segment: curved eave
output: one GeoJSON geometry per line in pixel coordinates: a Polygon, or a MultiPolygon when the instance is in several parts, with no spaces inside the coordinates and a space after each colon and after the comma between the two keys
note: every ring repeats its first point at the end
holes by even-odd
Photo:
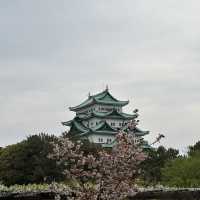
{"type": "Polygon", "coordinates": [[[93,101],[86,103],[88,104],[82,105],[81,104],[75,107],[69,107],[69,110],[72,111],[78,111],[82,109],[87,108],[87,107],[95,104],[103,105],[107,105],[122,106],[120,107],[125,106],[129,104],[129,101],[114,102],[104,101],[99,100],[95,99],[93,101]]]}
{"type": "Polygon", "coordinates": [[[78,129],[83,132],[87,131],[88,129],[81,124],[78,123],[74,121],[73,123],[76,127],[78,129]]]}
{"type": "Polygon", "coordinates": [[[102,92],[95,95],[89,96],[88,99],[87,99],[82,103],[77,106],[73,107],[69,107],[70,111],[77,111],[84,108],[89,106],[95,103],[104,105],[108,105],[123,106],[127,105],[130,102],[128,101],[122,101],[118,100],[111,95],[108,90],[106,90],[102,92]],[[110,99],[104,99],[107,95],[110,96],[110,99]]]}
{"type": "Polygon", "coordinates": [[[98,104],[107,105],[124,106],[129,104],[129,101],[105,101],[96,99],[96,101],[98,104]]]}
{"type": "Polygon", "coordinates": [[[149,134],[149,131],[138,131],[134,133],[136,136],[144,136],[149,134]]]}
{"type": "Polygon", "coordinates": [[[92,96],[100,100],[105,98],[107,97],[105,96],[110,97],[110,99],[112,99],[114,101],[119,101],[111,95],[108,89],[106,89],[102,92],[98,93],[92,96]]]}
{"type": "Polygon", "coordinates": [[[112,131],[95,131],[92,130],[85,132],[79,135],[82,137],[82,136],[97,135],[112,135],[112,136],[117,134],[119,132],[114,131],[116,132],[112,131]]]}
{"type": "MultiPolygon", "coordinates": [[[[121,116],[107,115],[109,116],[104,116],[108,119],[115,119],[126,120],[130,120],[136,118],[134,117],[127,117],[121,116]]],[[[105,117],[100,117],[96,116],[95,117],[99,118],[103,118],[105,117]]]]}
{"type": "Polygon", "coordinates": [[[70,125],[71,129],[70,130],[74,128],[80,132],[83,133],[89,130],[88,129],[88,128],[84,126],[81,122],[77,122],[74,118],[74,120],[71,120],[71,124],[70,125]]]}
{"type": "Polygon", "coordinates": [[[105,143],[101,144],[103,148],[112,148],[114,145],[110,143],[105,143]]]}
{"type": "Polygon", "coordinates": [[[129,119],[134,119],[138,117],[140,115],[136,113],[133,115],[124,113],[120,113],[124,118],[129,119]]]}
{"type": "Polygon", "coordinates": [[[61,122],[62,125],[67,126],[71,126],[72,122],[72,120],[65,122],[61,122]]]}
{"type": "Polygon", "coordinates": [[[145,149],[152,149],[152,145],[151,147],[149,144],[146,144],[142,145],[142,148],[145,149]]]}
{"type": "Polygon", "coordinates": [[[112,96],[107,88],[106,90],[105,90],[102,92],[92,96],[97,100],[100,101],[108,102],[106,101],[110,102],[112,102],[115,103],[113,102],[122,103],[123,104],[127,102],[128,101],[121,101],[112,96]]]}
{"type": "Polygon", "coordinates": [[[104,121],[102,122],[90,130],[95,131],[101,131],[108,132],[106,131],[111,132],[116,132],[116,130],[109,125],[106,121],[104,121]]]}
{"type": "Polygon", "coordinates": [[[79,105],[74,107],[69,107],[69,110],[72,111],[77,111],[84,108],[89,106],[95,103],[95,99],[93,97],[89,97],[88,99],[79,105]]]}
{"type": "Polygon", "coordinates": [[[96,131],[93,133],[100,135],[115,135],[119,133],[116,131],[96,131]]]}
{"type": "Polygon", "coordinates": [[[83,117],[81,118],[86,120],[94,117],[102,119],[102,118],[105,119],[103,118],[116,119],[129,120],[134,119],[138,117],[138,114],[131,115],[131,114],[122,113],[116,112],[118,113],[113,113],[113,111],[105,113],[101,113],[93,111],[92,113],[87,116],[86,116],[83,117]]]}

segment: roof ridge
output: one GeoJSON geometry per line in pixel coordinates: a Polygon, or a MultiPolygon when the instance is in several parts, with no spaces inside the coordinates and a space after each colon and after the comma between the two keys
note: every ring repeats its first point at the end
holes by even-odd
{"type": "Polygon", "coordinates": [[[103,92],[97,93],[98,94],[88,96],[88,98],[80,104],[77,106],[73,107],[69,107],[69,108],[71,111],[75,111],[83,108],[93,104],[94,103],[96,103],[108,105],[115,105],[124,106],[128,104],[130,102],[128,101],[123,101],[119,100],[112,96],[108,90],[104,90],[103,92]],[[110,96],[107,99],[106,95],[110,96]]]}
{"type": "Polygon", "coordinates": [[[94,97],[95,97],[103,94],[108,91],[106,89],[101,92],[97,93],[93,95],[90,95],[94,97]]]}

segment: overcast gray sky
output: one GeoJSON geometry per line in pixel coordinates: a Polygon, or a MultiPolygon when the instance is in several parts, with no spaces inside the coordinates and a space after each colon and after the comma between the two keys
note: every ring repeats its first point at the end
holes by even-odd
{"type": "Polygon", "coordinates": [[[74,114],[68,111],[68,107],[76,105],[86,98],[89,91],[95,93],[105,89],[106,83],[115,97],[124,100],[130,99],[131,104],[124,109],[129,113],[135,108],[140,109],[140,127],[152,131],[147,140],[152,141],[158,133],[163,133],[166,137],[161,144],[182,149],[184,152],[188,145],[193,144],[200,139],[200,91],[200,66],[200,0],[194,0],[95,0],[10,0],[0,0],[0,147],[23,140],[28,135],[43,132],[59,135],[65,129],[60,122],[70,120],[74,114]]]}

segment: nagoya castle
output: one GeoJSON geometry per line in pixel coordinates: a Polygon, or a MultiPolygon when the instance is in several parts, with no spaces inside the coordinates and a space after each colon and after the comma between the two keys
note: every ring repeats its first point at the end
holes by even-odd
{"type": "MultiPolygon", "coordinates": [[[[123,107],[128,105],[129,101],[123,101],[119,100],[112,96],[108,88],[108,86],[104,91],[94,95],[89,94],[87,99],[80,104],[74,107],[70,107],[69,110],[75,112],[76,116],[72,120],[65,122],[61,122],[65,126],[69,126],[70,128],[69,133],[68,131],[68,136],[75,139],[89,139],[90,142],[100,144],[104,147],[112,147],[115,142],[115,137],[119,130],[124,128],[130,122],[138,117],[138,111],[136,108],[133,114],[128,114],[123,112],[123,107]]],[[[144,141],[142,137],[150,132],[148,131],[143,131],[136,126],[131,132],[135,136],[136,140],[144,141]]]]}

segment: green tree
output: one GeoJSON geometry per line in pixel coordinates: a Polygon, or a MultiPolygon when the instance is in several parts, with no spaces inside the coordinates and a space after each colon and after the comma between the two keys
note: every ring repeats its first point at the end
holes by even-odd
{"type": "Polygon", "coordinates": [[[199,152],[200,152],[200,141],[198,141],[195,145],[191,146],[189,146],[188,155],[191,156],[196,153],[199,152]]]}
{"type": "Polygon", "coordinates": [[[146,150],[148,155],[147,159],[141,164],[142,173],[142,177],[146,185],[147,184],[154,184],[152,185],[158,184],[161,180],[161,170],[169,160],[172,160],[178,156],[179,152],[178,150],[170,148],[168,149],[162,146],[161,146],[156,149],[153,148],[149,149],[146,150]]]}
{"type": "Polygon", "coordinates": [[[165,185],[175,187],[200,187],[200,153],[196,153],[191,156],[180,157],[167,163],[163,169],[162,170],[162,184],[165,185]]]}
{"type": "Polygon", "coordinates": [[[50,136],[45,134],[36,135],[30,136],[25,140],[19,143],[5,147],[5,148],[1,149],[0,154],[0,180],[4,185],[23,184],[34,183],[51,182],[54,180],[58,181],[62,179],[62,175],[61,171],[56,165],[56,161],[48,158],[48,154],[52,151],[52,147],[51,142],[56,140],[56,136],[50,136]]]}

